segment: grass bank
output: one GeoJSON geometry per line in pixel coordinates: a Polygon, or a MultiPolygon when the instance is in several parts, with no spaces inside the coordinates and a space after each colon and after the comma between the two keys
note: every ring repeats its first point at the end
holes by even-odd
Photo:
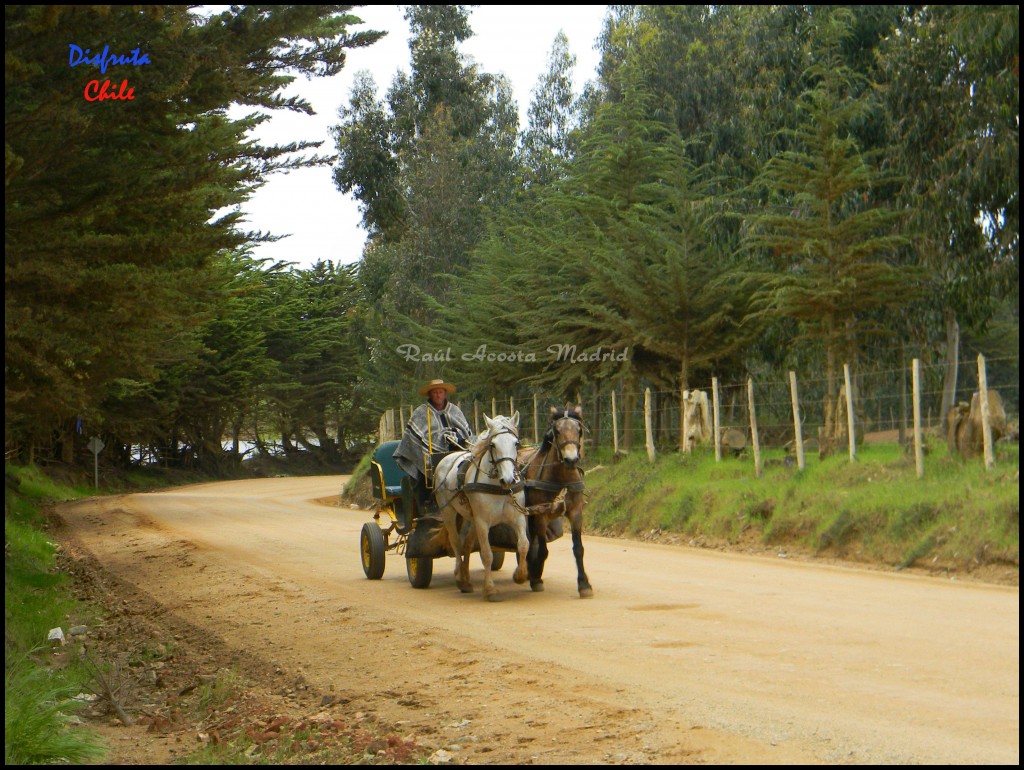
{"type": "Polygon", "coordinates": [[[632,537],[672,535],[694,542],[728,546],[753,545],[898,568],[917,567],[986,576],[1007,572],[1001,582],[1016,582],[1019,565],[1019,445],[999,444],[995,468],[987,471],[979,458],[967,462],[939,445],[926,458],[924,478],[918,480],[914,462],[896,443],[860,446],[855,463],[846,454],[825,459],[809,456],[802,472],[781,449],[764,455],[762,476],[757,479],[751,458],[725,458],[716,463],[712,449],[700,449],[691,455],[665,454],[652,463],[642,451],[612,464],[592,460],[587,482],[590,493],[587,522],[592,531],[632,537]]]}
{"type": "Polygon", "coordinates": [[[66,576],[56,569],[57,548],[45,535],[40,508],[46,500],[68,500],[88,494],[86,490],[55,484],[37,469],[7,468],[5,488],[5,764],[35,764],[80,763],[100,757],[102,750],[96,735],[77,728],[77,713],[87,704],[76,696],[87,690],[91,675],[77,658],[66,655],[59,642],[48,641],[49,630],[59,628],[67,632],[71,625],[91,621],[91,610],[73,599],[66,576]]]}
{"type": "MultiPolygon", "coordinates": [[[[189,738],[169,761],[182,764],[423,764],[429,756],[423,747],[395,735],[389,726],[360,718],[323,721],[320,712],[295,714],[280,692],[280,681],[268,683],[245,674],[233,656],[171,617],[164,617],[152,601],[133,592],[111,592],[112,582],[97,580],[97,567],[58,548],[46,534],[52,523],[44,513],[51,503],[93,496],[92,479],[67,468],[51,468],[58,481],[38,468],[7,467],[5,492],[5,764],[109,764],[112,756],[127,764],[147,764],[167,750],[168,736],[176,733],[189,738]],[[109,729],[134,725],[131,746],[115,743],[109,729]],[[62,628],[68,643],[47,640],[51,629],[62,628]]],[[[135,491],[208,480],[157,471],[121,476],[100,493],[135,491]]]]}

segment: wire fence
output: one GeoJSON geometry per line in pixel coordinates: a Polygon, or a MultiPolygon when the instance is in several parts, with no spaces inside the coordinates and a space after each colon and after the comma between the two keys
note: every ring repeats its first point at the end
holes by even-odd
{"type": "MultiPolygon", "coordinates": [[[[688,427],[687,403],[679,391],[648,388],[641,382],[631,388],[619,384],[593,385],[576,393],[509,392],[457,402],[477,432],[483,428],[483,415],[520,413],[520,433],[525,441],[539,442],[547,426],[550,407],[563,407],[569,402],[582,405],[589,447],[623,452],[644,451],[650,439],[656,452],[686,450],[684,434],[688,427]]],[[[732,381],[694,382],[688,396],[702,390],[710,402],[716,389],[720,436],[730,430],[741,431],[751,439],[751,406],[753,402],[759,446],[764,449],[791,448],[795,439],[793,390],[789,376],[732,381]]],[[[914,427],[913,367],[851,370],[851,390],[856,438],[866,435],[893,441],[908,436],[914,427]]],[[[818,438],[827,428],[829,382],[822,374],[795,373],[802,435],[810,449],[817,449],[818,438]]],[[[940,364],[919,365],[918,399],[921,430],[946,436],[941,408],[946,367],[940,364]]],[[[1009,433],[1015,436],[1019,422],[1018,359],[994,358],[985,362],[988,389],[997,391],[1004,405],[1009,433]]],[[[979,361],[960,361],[954,403],[970,404],[973,393],[979,389],[979,361]]],[[[380,437],[398,437],[416,404],[400,404],[382,416],[380,437]]],[[[845,386],[842,371],[836,385],[845,386]]]]}

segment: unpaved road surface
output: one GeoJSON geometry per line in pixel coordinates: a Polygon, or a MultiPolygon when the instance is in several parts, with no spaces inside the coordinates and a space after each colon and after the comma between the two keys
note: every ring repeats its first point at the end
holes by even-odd
{"type": "Polygon", "coordinates": [[[345,476],[227,482],[73,503],[60,508],[64,536],[96,557],[108,574],[150,596],[164,612],[201,629],[266,671],[267,679],[300,676],[313,696],[335,693],[347,707],[385,719],[430,748],[445,749],[454,763],[519,764],[730,764],[817,763],[1019,764],[1019,589],[605,538],[585,537],[587,567],[596,595],[578,599],[569,537],[553,542],[542,594],[511,582],[511,558],[496,578],[503,602],[483,601],[479,560],[474,556],[475,594],[462,595],[453,584],[453,559],[438,559],[429,590],[411,588],[402,558],[389,554],[383,580],[367,581],[358,554],[359,532],[369,513],[324,503],[337,497],[345,476]]]}

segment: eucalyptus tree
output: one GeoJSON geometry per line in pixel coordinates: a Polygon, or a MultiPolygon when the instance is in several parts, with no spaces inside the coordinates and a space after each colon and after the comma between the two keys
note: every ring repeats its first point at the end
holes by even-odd
{"type": "Polygon", "coordinates": [[[356,195],[370,239],[364,256],[366,285],[371,299],[396,312],[408,312],[423,322],[428,316],[423,295],[443,300],[451,288],[452,276],[467,267],[470,251],[483,233],[486,211],[509,201],[514,190],[517,115],[507,81],[480,71],[459,52],[458,45],[472,35],[467,6],[408,6],[404,16],[410,25],[411,72],[398,72],[384,98],[377,97],[375,84],[368,77],[358,81],[347,105],[339,110],[341,122],[332,129],[340,157],[335,168],[335,184],[344,192],[356,195]]]}
{"type": "Polygon", "coordinates": [[[364,301],[357,320],[365,334],[366,354],[358,390],[371,402],[384,406],[407,398],[412,382],[442,374],[437,361],[412,358],[400,352],[403,345],[414,345],[437,320],[437,308],[449,306],[458,283],[471,269],[473,250],[485,233],[487,218],[512,200],[519,176],[516,153],[518,114],[507,79],[486,73],[461,53],[458,46],[472,35],[468,6],[408,6],[404,15],[410,27],[410,70],[397,72],[383,97],[368,76],[359,81],[347,104],[339,110],[340,123],[331,130],[339,153],[334,172],[337,187],[356,196],[369,237],[357,273],[364,301]]]}
{"type": "Polygon", "coordinates": [[[955,398],[961,325],[979,335],[996,312],[1001,298],[1016,300],[1019,294],[1019,15],[1017,6],[924,6],[917,9],[887,42],[880,57],[884,73],[884,93],[894,147],[893,162],[906,177],[901,200],[911,214],[916,236],[916,259],[931,274],[929,301],[918,316],[940,315],[939,323],[945,328],[945,378],[941,411],[944,415],[955,398]]]}
{"type": "Polygon", "coordinates": [[[573,85],[572,73],[577,58],[570,53],[568,38],[561,30],[556,37],[548,57],[548,66],[534,89],[528,111],[528,124],[522,135],[521,146],[524,181],[527,188],[550,184],[564,175],[565,166],[572,157],[578,141],[578,135],[583,119],[583,99],[576,96],[573,85]]]}

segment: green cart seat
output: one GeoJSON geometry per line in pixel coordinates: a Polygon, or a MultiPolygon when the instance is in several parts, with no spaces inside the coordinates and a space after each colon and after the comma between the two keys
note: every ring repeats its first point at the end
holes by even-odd
{"type": "Polygon", "coordinates": [[[401,486],[405,472],[398,466],[393,457],[394,452],[401,442],[396,440],[383,443],[374,450],[371,460],[373,468],[371,475],[373,494],[380,499],[386,501],[401,497],[402,493],[401,486]]]}

